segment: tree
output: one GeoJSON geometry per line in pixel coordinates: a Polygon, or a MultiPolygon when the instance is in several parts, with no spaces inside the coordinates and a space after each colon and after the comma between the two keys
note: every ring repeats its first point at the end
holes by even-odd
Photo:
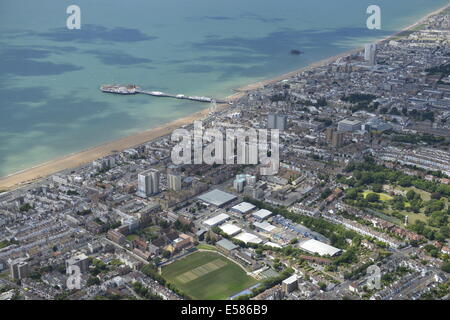
{"type": "Polygon", "coordinates": [[[32,210],[32,206],[28,203],[26,203],[22,205],[19,209],[21,212],[25,212],[30,210],[31,208],[32,210]]]}
{"type": "Polygon", "coordinates": [[[12,300],[21,300],[22,298],[21,294],[20,296],[20,291],[16,289],[15,291],[14,289],[14,293],[11,299],[12,300]]]}
{"type": "Polygon", "coordinates": [[[406,194],[406,198],[411,201],[412,200],[415,198],[416,194],[413,190],[409,190],[406,194]]]}
{"type": "Polygon", "coordinates": [[[167,250],[164,250],[162,254],[163,257],[167,259],[170,258],[171,254],[171,252],[167,250]]]}
{"type": "Polygon", "coordinates": [[[87,281],[87,286],[98,285],[100,284],[100,279],[97,277],[90,277],[87,281]]]}
{"type": "Polygon", "coordinates": [[[163,285],[167,282],[165,280],[160,274],[159,276],[158,270],[154,264],[150,263],[142,267],[141,272],[142,272],[147,276],[151,278],[159,283],[163,285]]]}
{"type": "Polygon", "coordinates": [[[400,113],[398,109],[396,108],[398,107],[394,107],[390,110],[390,114],[396,115],[400,115],[400,113]]]}
{"type": "Polygon", "coordinates": [[[445,204],[443,201],[435,200],[430,200],[427,204],[424,214],[428,215],[435,212],[443,210],[445,208],[445,204]]]}
{"type": "Polygon", "coordinates": [[[36,272],[32,272],[30,275],[30,278],[34,280],[39,280],[41,279],[41,275],[37,270],[36,272]]]}
{"type": "Polygon", "coordinates": [[[440,242],[445,242],[446,238],[445,236],[444,236],[440,233],[435,233],[435,239],[440,242]]]}
{"type": "Polygon", "coordinates": [[[445,261],[441,267],[441,269],[445,272],[450,273],[450,261],[447,261],[446,263],[445,261]]]}
{"type": "Polygon", "coordinates": [[[366,199],[367,201],[372,202],[378,202],[380,200],[380,196],[378,194],[374,193],[369,193],[368,195],[367,193],[366,199]]]}
{"type": "Polygon", "coordinates": [[[353,200],[356,200],[357,198],[358,193],[356,189],[352,188],[350,188],[346,190],[346,198],[353,200]]]}
{"type": "Polygon", "coordinates": [[[447,226],[448,219],[447,215],[442,212],[438,211],[431,214],[429,221],[429,225],[435,227],[447,226]]]}
{"type": "Polygon", "coordinates": [[[440,227],[439,233],[445,238],[449,238],[450,236],[450,228],[448,226],[444,225],[445,226],[440,227]]]}
{"type": "Polygon", "coordinates": [[[322,282],[319,282],[318,284],[321,290],[324,291],[325,291],[327,287],[326,283],[322,282]]]}
{"type": "Polygon", "coordinates": [[[255,251],[255,252],[258,256],[262,256],[263,252],[264,252],[262,248],[257,248],[255,251]]]}
{"type": "Polygon", "coordinates": [[[375,183],[377,184],[373,184],[372,186],[372,190],[376,193],[380,193],[383,192],[383,189],[381,184],[375,183]]]}
{"type": "Polygon", "coordinates": [[[438,192],[434,192],[432,193],[431,194],[431,198],[434,199],[438,200],[441,199],[442,195],[442,194],[438,192]]]}
{"type": "Polygon", "coordinates": [[[330,194],[331,195],[332,192],[330,188],[327,188],[322,192],[321,197],[323,199],[327,198],[330,194]]]}

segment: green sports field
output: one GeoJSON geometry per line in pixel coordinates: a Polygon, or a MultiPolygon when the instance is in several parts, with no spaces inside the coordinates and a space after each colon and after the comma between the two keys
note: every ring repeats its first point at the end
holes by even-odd
{"type": "Polygon", "coordinates": [[[257,283],[257,281],[251,277],[246,275],[246,273],[241,267],[219,254],[212,252],[195,252],[180,260],[163,267],[162,272],[163,277],[193,299],[205,300],[218,299],[226,299],[234,294],[246,289],[257,283]]]}

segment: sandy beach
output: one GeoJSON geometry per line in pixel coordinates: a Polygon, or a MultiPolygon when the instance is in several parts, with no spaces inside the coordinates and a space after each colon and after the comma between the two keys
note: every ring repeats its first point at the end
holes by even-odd
{"type": "MultiPolygon", "coordinates": [[[[0,178],[0,191],[12,189],[30,183],[39,179],[64,170],[77,167],[121,150],[134,147],[169,134],[175,129],[203,118],[209,114],[209,108],[160,126],[126,137],[116,140],[53,160],[13,174],[0,178]]],[[[236,90],[236,93],[228,97],[227,100],[234,101],[240,98],[248,92],[262,87],[294,76],[299,73],[322,66],[327,65],[340,58],[361,51],[363,48],[358,48],[340,54],[314,63],[300,69],[266,80],[251,84],[236,90]]],[[[425,19],[446,9],[449,5],[446,6],[433,12],[422,18],[412,25],[405,28],[400,31],[381,40],[379,42],[385,41],[396,37],[400,34],[413,28],[422,23],[425,19]]],[[[220,105],[219,108],[223,110],[228,105],[220,105]]]]}
{"type": "Polygon", "coordinates": [[[203,118],[208,115],[210,110],[206,109],[186,117],[178,119],[169,123],[129,136],[116,140],[91,148],[56,159],[5,177],[0,178],[0,190],[6,190],[26,184],[30,183],[36,180],[64,170],[77,167],[119,151],[139,145],[171,133],[175,129],[203,118]]]}

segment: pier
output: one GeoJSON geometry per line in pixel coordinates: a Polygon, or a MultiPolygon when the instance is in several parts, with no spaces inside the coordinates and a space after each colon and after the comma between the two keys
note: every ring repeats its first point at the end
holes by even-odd
{"type": "Polygon", "coordinates": [[[143,94],[152,96],[157,97],[164,97],[177,99],[181,99],[199,102],[209,103],[230,104],[230,102],[223,100],[217,100],[213,98],[201,96],[188,96],[181,94],[174,95],[158,91],[151,91],[143,90],[139,87],[135,85],[103,85],[99,88],[102,92],[119,94],[123,95],[134,94],[143,94]]]}

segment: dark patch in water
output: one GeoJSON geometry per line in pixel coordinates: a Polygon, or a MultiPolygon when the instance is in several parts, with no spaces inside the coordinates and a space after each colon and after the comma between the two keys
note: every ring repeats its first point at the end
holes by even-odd
{"type": "Polygon", "coordinates": [[[263,23],[270,23],[270,24],[284,21],[287,20],[283,18],[269,17],[269,18],[253,13],[247,12],[236,16],[212,16],[190,17],[186,17],[185,19],[193,22],[198,21],[210,20],[215,21],[222,21],[226,22],[242,20],[250,20],[257,21],[263,23]]]}
{"type": "Polygon", "coordinates": [[[189,65],[181,67],[178,70],[178,72],[187,73],[209,73],[214,71],[215,69],[214,67],[207,65],[189,65]]]}
{"type": "Polygon", "coordinates": [[[45,38],[46,39],[59,42],[66,42],[77,41],[82,42],[95,43],[100,40],[110,42],[132,42],[149,41],[157,39],[157,37],[147,35],[137,29],[120,27],[111,28],[107,28],[103,26],[90,24],[84,24],[80,30],[69,30],[66,28],[56,28],[46,32],[29,32],[28,35],[45,38]]]}
{"type": "Polygon", "coordinates": [[[76,71],[83,69],[81,66],[65,63],[60,64],[47,61],[38,61],[35,59],[41,59],[48,58],[53,52],[46,49],[31,49],[23,47],[12,46],[10,47],[5,47],[0,53],[0,69],[3,74],[22,76],[31,76],[54,75],[62,74],[67,72],[76,71]]]}
{"type": "MultiPolygon", "coordinates": [[[[265,76],[272,70],[277,69],[276,65],[279,64],[281,68],[284,64],[285,59],[298,59],[298,56],[288,55],[293,47],[303,48],[308,47],[308,53],[312,54],[321,48],[326,47],[331,48],[330,52],[336,54],[349,49],[337,43],[341,42],[350,41],[363,37],[385,36],[394,33],[390,31],[370,30],[363,28],[345,28],[321,30],[297,30],[285,28],[279,31],[270,33],[263,37],[254,38],[234,37],[226,37],[220,38],[205,37],[202,42],[191,43],[194,49],[213,53],[209,56],[204,56],[195,60],[200,61],[208,61],[219,62],[222,66],[216,69],[224,72],[219,76],[219,80],[223,81],[235,77],[258,77],[265,76]],[[221,55],[217,55],[219,51],[221,55]]],[[[300,57],[309,58],[307,54],[300,57]]],[[[315,56],[313,60],[318,60],[315,56]]]]}
{"type": "Polygon", "coordinates": [[[124,53],[118,52],[114,52],[103,50],[88,50],[83,53],[92,54],[104,64],[109,65],[123,65],[121,66],[132,65],[150,63],[153,61],[151,59],[135,57],[131,55],[124,53]]]}

